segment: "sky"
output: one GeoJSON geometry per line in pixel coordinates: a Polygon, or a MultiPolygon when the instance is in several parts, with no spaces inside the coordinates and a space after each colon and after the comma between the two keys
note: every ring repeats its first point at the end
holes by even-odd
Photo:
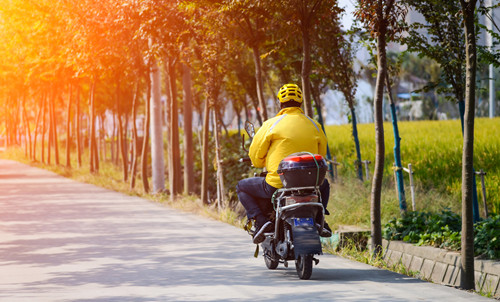
{"type": "Polygon", "coordinates": [[[353,12],[355,7],[356,1],[357,0],[339,0],[339,6],[345,9],[345,13],[342,19],[342,22],[344,29],[349,29],[351,26],[353,22],[353,12]]]}

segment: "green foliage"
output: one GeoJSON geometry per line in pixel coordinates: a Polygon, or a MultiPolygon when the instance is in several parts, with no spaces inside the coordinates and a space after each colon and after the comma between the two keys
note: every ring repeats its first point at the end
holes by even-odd
{"type": "Polygon", "coordinates": [[[476,255],[484,255],[490,259],[500,259],[500,215],[497,215],[481,221],[475,224],[475,236],[474,241],[475,251],[476,255]]]}
{"type": "Polygon", "coordinates": [[[406,242],[417,243],[417,245],[429,245],[442,248],[456,249],[460,247],[460,237],[461,221],[460,216],[447,209],[439,213],[417,212],[408,212],[398,219],[394,218],[389,221],[384,228],[384,238],[390,240],[401,240],[406,242]]]}
{"type": "MultiPolygon", "coordinates": [[[[459,215],[454,213],[449,210],[444,210],[439,213],[419,212],[408,212],[400,218],[392,218],[385,226],[383,232],[385,240],[399,240],[420,245],[427,245],[455,250],[460,250],[461,246],[461,219],[459,215]]],[[[497,215],[481,221],[474,225],[475,235],[474,242],[475,256],[483,256],[489,259],[500,259],[500,215],[497,215]]]]}
{"type": "Polygon", "coordinates": [[[432,82],[428,82],[427,89],[431,89],[437,86],[437,93],[448,93],[448,98],[452,99],[450,93],[453,93],[456,99],[460,101],[464,99],[465,76],[465,47],[464,30],[462,25],[463,19],[463,15],[459,13],[461,9],[460,3],[456,1],[422,0],[407,0],[402,1],[424,17],[426,22],[420,23],[416,22],[407,25],[408,34],[400,41],[408,47],[408,51],[418,53],[419,56],[431,58],[440,64],[442,68],[442,72],[440,81],[432,82]]]}
{"type": "Polygon", "coordinates": [[[226,135],[222,140],[222,158],[224,169],[226,191],[233,200],[231,201],[237,202],[236,189],[236,185],[238,181],[251,175],[253,176],[250,162],[239,162],[240,158],[248,157],[247,152],[241,147],[241,137],[237,133],[232,135],[226,135]]]}
{"type": "MultiPolygon", "coordinates": [[[[236,190],[235,189],[237,182],[242,179],[250,176],[252,169],[250,163],[243,163],[239,162],[239,159],[248,156],[247,152],[242,149],[241,144],[241,137],[237,133],[233,134],[224,132],[221,136],[221,156],[224,175],[224,182],[225,188],[231,203],[237,202],[236,190]]],[[[196,186],[195,191],[199,192],[201,184],[201,147],[202,149],[201,142],[194,145],[194,152],[195,170],[194,168],[196,186]]],[[[216,195],[216,178],[215,161],[213,164],[209,164],[209,172],[208,191],[211,199],[214,199],[216,195]]],[[[213,136],[210,136],[209,141],[209,160],[215,160],[215,144],[213,136]]],[[[196,133],[193,142],[199,142],[196,133]]]]}

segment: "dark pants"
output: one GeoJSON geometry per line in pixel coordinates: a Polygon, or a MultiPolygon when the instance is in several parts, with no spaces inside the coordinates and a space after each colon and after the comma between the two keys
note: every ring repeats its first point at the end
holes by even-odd
{"type": "MultiPolygon", "coordinates": [[[[274,193],[277,189],[268,184],[265,180],[265,177],[253,177],[244,179],[238,182],[236,189],[239,200],[246,210],[248,219],[266,216],[273,212],[273,206],[271,202],[271,199],[274,193]]],[[[321,198],[325,210],[325,214],[328,215],[327,206],[330,193],[330,186],[328,181],[326,178],[320,187],[321,198]]]]}

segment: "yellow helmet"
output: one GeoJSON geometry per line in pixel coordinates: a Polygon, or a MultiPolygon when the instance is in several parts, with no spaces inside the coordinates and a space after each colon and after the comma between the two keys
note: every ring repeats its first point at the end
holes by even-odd
{"type": "Polygon", "coordinates": [[[289,101],[295,101],[299,103],[302,103],[302,92],[299,86],[295,84],[284,84],[280,89],[277,96],[281,104],[289,101]]]}

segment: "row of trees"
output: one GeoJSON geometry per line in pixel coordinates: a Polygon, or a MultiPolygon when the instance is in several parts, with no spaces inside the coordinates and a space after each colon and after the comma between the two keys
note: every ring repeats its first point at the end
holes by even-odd
{"type": "MultiPolygon", "coordinates": [[[[372,211],[372,243],[375,253],[380,252],[381,241],[380,226],[380,191],[383,173],[384,159],[384,139],[382,109],[384,86],[390,91],[390,86],[386,47],[388,41],[399,40],[408,47],[409,51],[417,52],[419,56],[431,58],[440,64],[442,71],[441,79],[448,84],[439,88],[441,91],[452,92],[459,105],[461,112],[463,138],[462,181],[462,263],[461,288],[474,289],[474,268],[473,199],[475,192],[473,160],[476,77],[478,58],[492,64],[499,65],[499,54],[477,46],[479,24],[477,20],[477,0],[447,1],[436,1],[432,0],[408,1],[378,0],[380,1],[360,1],[360,7],[356,13],[358,18],[371,32],[371,36],[376,40],[377,76],[374,101],[374,108],[376,136],[376,147],[375,171],[373,176],[371,201],[372,211]],[[426,24],[415,23],[408,25],[400,21],[408,7],[420,12],[426,20],[426,24]],[[399,35],[403,29],[408,30],[405,36],[399,35]]],[[[395,138],[395,161],[398,162],[399,139],[397,129],[397,124],[393,119],[395,138]]],[[[431,82],[423,89],[433,89],[439,86],[440,82],[431,82]]],[[[480,6],[482,12],[491,19],[487,8],[480,6]]],[[[498,44],[498,34],[488,31],[496,37],[498,44]]]]}
{"type": "MultiPolygon", "coordinates": [[[[222,114],[229,101],[241,119],[241,112],[248,118],[250,108],[254,108],[260,123],[268,118],[268,105],[266,101],[282,83],[302,81],[304,88],[305,112],[313,117],[311,95],[315,95],[316,107],[320,105],[319,96],[334,79],[339,53],[349,51],[340,30],[339,17],[342,11],[334,0],[265,2],[243,1],[93,1],[40,1],[16,0],[1,2],[1,38],[4,43],[0,50],[2,67],[1,82],[6,138],[9,145],[25,142],[30,158],[50,163],[53,152],[55,164],[59,164],[59,132],[66,138],[66,166],[70,165],[71,146],[74,141],[79,164],[84,148],[88,145],[91,173],[99,172],[98,138],[107,113],[111,112],[114,129],[123,168],[123,179],[134,187],[140,157],[142,175],[147,175],[150,116],[155,90],[167,97],[166,110],[169,188],[174,196],[182,191],[179,139],[179,114],[183,117],[185,158],[192,158],[191,112],[198,112],[203,121],[203,172],[201,194],[203,201],[207,204],[208,154],[209,121],[214,111],[216,134],[222,123],[222,114]],[[145,115],[144,129],[136,129],[137,114],[145,115]],[[132,137],[133,157],[128,157],[127,137],[132,137]],[[155,82],[153,74],[158,68],[165,81],[155,82]],[[138,131],[143,130],[144,138],[140,147],[138,131]],[[337,47],[329,48],[328,41],[336,41],[337,47]],[[327,64],[319,64],[321,56],[327,64]],[[182,84],[182,97],[178,90],[182,84]],[[317,44],[322,47],[312,49],[317,44]]],[[[185,170],[184,192],[193,192],[192,167],[185,170]]],[[[353,100],[355,78],[352,72],[348,81],[351,88],[346,90],[349,99],[353,100]]],[[[142,177],[145,192],[150,190],[147,177],[142,177]]]]}
{"type": "MultiPolygon", "coordinates": [[[[374,103],[377,148],[371,200],[372,210],[372,234],[375,254],[381,249],[380,203],[384,161],[382,101],[385,92],[391,85],[386,54],[387,42],[399,39],[413,51],[437,61],[442,67],[442,81],[452,85],[457,100],[465,102],[464,145],[464,243],[471,244],[469,213],[472,162],[476,36],[474,18],[476,1],[446,2],[427,0],[405,2],[392,0],[358,1],[356,16],[364,33],[354,39],[340,28],[340,18],[343,12],[336,0],[225,1],[85,0],[79,1],[57,0],[0,0],[0,99],[2,105],[5,135],[8,145],[24,144],[26,153],[32,160],[60,164],[59,144],[65,139],[66,166],[70,167],[73,155],[82,166],[82,157],[88,153],[90,173],[100,173],[99,145],[105,119],[112,120],[113,161],[120,162],[124,179],[134,188],[139,174],[145,192],[164,190],[164,166],[168,167],[168,188],[173,199],[182,192],[199,194],[204,203],[208,203],[209,172],[210,130],[215,144],[217,196],[220,205],[225,204],[224,167],[221,158],[221,132],[224,108],[231,106],[238,115],[238,125],[254,111],[259,124],[269,117],[268,103],[282,83],[301,82],[304,94],[304,110],[307,115],[322,119],[320,94],[331,88],[343,93],[350,111],[359,165],[361,156],[356,134],[355,93],[358,76],[354,67],[355,41],[363,39],[372,47],[377,70],[374,103]],[[409,29],[401,24],[408,6],[423,13],[428,23],[428,32],[440,38],[424,44],[416,31],[404,37],[399,34],[409,29]],[[193,176],[197,172],[193,165],[193,111],[201,117],[200,129],[201,185],[197,189],[193,176]],[[449,26],[445,37],[441,31],[432,32],[432,26],[449,26]],[[159,111],[165,111],[166,133],[161,133],[162,121],[159,111]],[[163,136],[167,137],[166,151],[167,161],[163,164],[163,136]],[[143,129],[138,129],[138,116],[144,116],[143,129]],[[153,189],[149,185],[150,165],[153,173],[153,189]],[[161,94],[168,100],[163,108],[160,102],[161,94]]],[[[466,255],[464,267],[469,277],[471,253],[466,255]]],[[[463,288],[471,288],[470,279],[464,279],[463,288]]],[[[497,58],[489,53],[490,60],[497,58]]]]}

